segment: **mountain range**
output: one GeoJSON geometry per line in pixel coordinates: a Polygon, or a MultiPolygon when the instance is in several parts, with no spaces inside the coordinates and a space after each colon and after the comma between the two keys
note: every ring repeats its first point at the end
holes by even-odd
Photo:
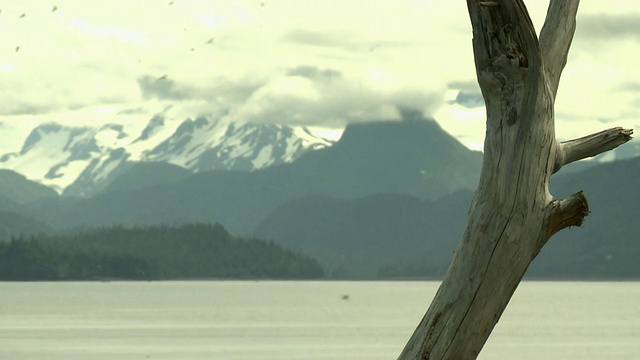
{"type": "Polygon", "coordinates": [[[20,151],[0,155],[0,168],[12,170],[68,196],[90,197],[98,193],[115,178],[138,162],[163,162],[180,166],[194,173],[215,170],[243,170],[250,171],[293,161],[306,152],[332,145],[333,141],[312,133],[308,128],[271,124],[241,123],[226,121],[222,118],[204,117],[190,118],[180,121],[158,114],[151,119],[141,132],[131,132],[121,124],[106,124],[98,127],[80,126],[65,126],[55,123],[46,123],[34,128],[25,140],[20,151]]]}
{"type": "MultiPolygon", "coordinates": [[[[453,252],[465,229],[467,214],[473,194],[470,190],[461,190],[434,201],[420,199],[414,196],[378,195],[349,200],[323,197],[299,199],[289,202],[274,211],[257,226],[255,234],[259,238],[272,239],[289,248],[306,253],[318,259],[325,267],[326,274],[339,278],[423,278],[440,279],[446,271],[453,252]]],[[[640,174],[640,157],[594,165],[584,170],[567,169],[566,173],[554,175],[551,180],[551,193],[559,199],[581,190],[587,195],[591,211],[583,226],[565,229],[554,235],[532,263],[526,277],[532,279],[639,279],[640,237],[640,225],[637,215],[640,211],[640,188],[636,185],[640,174]]]]}
{"type": "MultiPolygon", "coordinates": [[[[172,225],[201,222],[222,224],[234,234],[265,239],[317,258],[330,276],[339,278],[416,277],[438,278],[445,272],[453,250],[463,232],[471,197],[479,177],[482,154],[468,149],[440,128],[433,119],[424,118],[420,113],[404,110],[401,119],[348,125],[339,141],[308,145],[297,158],[257,168],[206,170],[195,165],[206,163],[203,155],[190,162],[152,157],[134,157],[132,148],[120,150],[127,159],[118,174],[114,172],[86,197],[62,195],[8,170],[0,173],[0,183],[12,184],[0,188],[0,217],[10,213],[44,231],[119,224],[133,226],[161,224],[172,225]]],[[[635,260],[640,253],[637,240],[640,236],[636,218],[640,194],[634,183],[640,174],[640,157],[609,162],[580,162],[566,167],[552,178],[551,193],[561,198],[579,190],[584,190],[593,209],[583,228],[563,230],[553,238],[534,262],[528,274],[533,277],[592,278],[638,278],[640,271],[635,260]]],[[[214,123],[192,121],[192,130],[214,123]]],[[[638,144],[631,142],[625,151],[632,155],[638,144]]],[[[20,231],[8,228],[3,233],[14,234],[20,231]]],[[[110,156],[118,158],[116,148],[110,156]]]]}
{"type": "Polygon", "coordinates": [[[460,189],[474,189],[477,183],[482,154],[471,151],[441,129],[433,119],[426,119],[417,114],[406,113],[403,121],[385,121],[347,126],[339,141],[334,145],[302,154],[296,161],[253,171],[205,171],[191,175],[168,163],[138,163],[105,186],[102,192],[90,198],[61,197],[55,200],[46,199],[31,207],[31,215],[58,228],[78,226],[175,224],[187,222],[219,222],[234,234],[243,235],[252,234],[255,226],[273,210],[291,200],[312,195],[322,195],[350,199],[381,193],[403,194],[433,200],[460,189]]]}

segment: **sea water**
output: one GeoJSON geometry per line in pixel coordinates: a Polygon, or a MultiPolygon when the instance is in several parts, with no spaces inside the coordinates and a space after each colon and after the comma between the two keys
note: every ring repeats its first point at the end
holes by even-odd
{"type": "MultiPolygon", "coordinates": [[[[395,359],[425,312],[438,287],[438,282],[274,281],[169,281],[165,282],[66,282],[0,283],[0,359],[355,359],[395,359]]],[[[521,284],[481,353],[480,359],[640,359],[640,282],[525,282],[521,284]]]]}

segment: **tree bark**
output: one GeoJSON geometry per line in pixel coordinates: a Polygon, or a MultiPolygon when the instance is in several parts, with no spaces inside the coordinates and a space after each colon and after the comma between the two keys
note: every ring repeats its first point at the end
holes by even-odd
{"type": "Polygon", "coordinates": [[[473,45],[477,77],[485,101],[487,117],[483,164],[480,181],[470,208],[467,226],[442,283],[427,312],[406,345],[399,359],[473,359],[477,357],[531,262],[553,234],[566,227],[580,225],[590,209],[583,193],[579,192],[564,200],[553,199],[548,187],[550,176],[564,165],[614,148],[631,139],[632,130],[615,128],[564,143],[556,143],[554,124],[554,103],[561,73],[566,61],[575,28],[579,0],[551,0],[544,26],[538,40],[523,0],[482,1],[466,0],[473,30],[473,45]]]}

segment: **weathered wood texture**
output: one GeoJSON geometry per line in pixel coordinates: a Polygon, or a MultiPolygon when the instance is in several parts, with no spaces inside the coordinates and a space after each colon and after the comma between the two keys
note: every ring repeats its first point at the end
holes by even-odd
{"type": "Polygon", "coordinates": [[[582,138],[562,143],[556,143],[554,124],[554,102],[562,70],[565,64],[576,25],[576,16],[579,0],[551,0],[544,26],[538,39],[525,6],[521,0],[480,1],[466,0],[473,30],[473,45],[477,78],[485,100],[487,116],[484,158],[480,182],[471,205],[467,226],[443,281],[426,314],[405,347],[399,359],[473,359],[477,357],[531,262],[553,234],[566,227],[580,225],[589,211],[587,200],[581,191],[564,200],[554,199],[548,189],[550,176],[565,164],[615,148],[631,138],[632,130],[615,128],[582,138]]]}

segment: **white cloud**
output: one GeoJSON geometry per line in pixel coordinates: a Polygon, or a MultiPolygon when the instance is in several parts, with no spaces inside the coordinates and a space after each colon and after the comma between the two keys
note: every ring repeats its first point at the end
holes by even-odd
{"type": "MultiPolygon", "coordinates": [[[[115,121],[146,122],[153,112],[171,105],[174,116],[196,116],[205,112],[226,113],[240,120],[291,122],[325,126],[341,126],[348,122],[397,116],[394,105],[416,107],[437,118],[444,128],[474,148],[484,137],[484,111],[476,106],[477,94],[469,21],[465,2],[419,0],[348,2],[335,0],[313,1],[233,1],[175,0],[171,6],[165,1],[118,0],[94,2],[75,0],[59,0],[57,12],[38,0],[27,0],[3,6],[0,21],[0,93],[3,99],[0,120],[14,128],[44,121],[89,122],[115,121]],[[469,100],[464,107],[452,101],[462,89],[469,100]],[[96,113],[93,109],[111,107],[112,113],[96,113]],[[125,116],[120,111],[139,109],[125,116]],[[166,75],[166,81],[154,81],[166,75]]],[[[640,87],[632,85],[638,71],[634,61],[640,54],[640,38],[634,25],[639,17],[634,0],[610,2],[584,2],[580,8],[576,36],[561,83],[556,105],[558,139],[564,139],[613,125],[634,126],[640,87]]],[[[542,26],[547,6],[547,1],[527,2],[536,29],[542,26]]]]}

